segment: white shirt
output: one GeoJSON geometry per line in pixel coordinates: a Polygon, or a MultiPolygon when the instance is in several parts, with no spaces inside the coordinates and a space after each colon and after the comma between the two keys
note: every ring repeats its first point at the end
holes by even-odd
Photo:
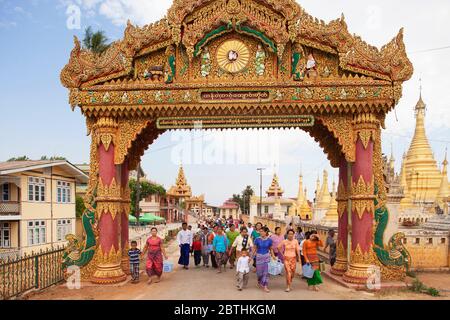
{"type": "Polygon", "coordinates": [[[248,227],[247,226],[248,234],[251,235],[254,229],[253,227],[248,227]]]}
{"type": "Polygon", "coordinates": [[[238,259],[236,267],[236,272],[249,273],[250,270],[249,265],[249,256],[242,256],[238,259]]]}
{"type": "Polygon", "coordinates": [[[177,235],[177,240],[179,245],[186,244],[190,244],[188,245],[192,246],[193,235],[192,232],[187,229],[185,230],[184,231],[183,229],[179,231],[177,235]]]}
{"type": "Polygon", "coordinates": [[[303,255],[303,245],[305,241],[305,239],[303,239],[300,243],[300,255],[303,255]]]}

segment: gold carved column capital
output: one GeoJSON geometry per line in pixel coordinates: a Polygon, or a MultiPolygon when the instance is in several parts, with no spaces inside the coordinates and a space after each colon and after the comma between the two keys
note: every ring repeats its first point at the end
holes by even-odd
{"type": "Polygon", "coordinates": [[[364,149],[367,149],[368,144],[370,140],[375,141],[376,139],[376,132],[380,125],[380,120],[372,113],[358,113],[353,116],[352,124],[354,133],[353,138],[353,143],[355,144],[359,138],[363,145],[364,149]]]}
{"type": "Polygon", "coordinates": [[[97,120],[92,126],[94,141],[98,147],[102,143],[104,146],[106,151],[108,151],[111,144],[117,145],[116,139],[118,127],[118,123],[116,119],[111,117],[102,117],[97,119],[97,120]]]}

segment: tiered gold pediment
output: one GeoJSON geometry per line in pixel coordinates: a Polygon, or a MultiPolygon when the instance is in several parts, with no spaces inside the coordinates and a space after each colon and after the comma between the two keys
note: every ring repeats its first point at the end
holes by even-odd
{"type": "Polygon", "coordinates": [[[343,14],[340,18],[333,20],[328,23],[313,17],[303,10],[298,27],[298,41],[303,44],[326,52],[339,55],[340,66],[342,69],[377,78],[394,81],[407,81],[412,75],[413,71],[413,67],[407,56],[403,40],[403,27],[399,32],[391,41],[380,49],[365,42],[358,36],[349,33],[343,14]]]}
{"type": "Polygon", "coordinates": [[[294,41],[295,37],[289,37],[289,30],[293,36],[295,33],[294,24],[298,19],[301,9],[299,5],[294,1],[290,0],[218,0],[214,1],[208,0],[184,0],[182,1],[175,1],[173,6],[168,10],[168,19],[172,32],[172,36],[176,44],[177,43],[183,42],[187,47],[195,45],[205,34],[221,24],[231,21],[246,21],[260,30],[264,32],[278,43],[286,43],[290,39],[294,41]],[[181,39],[182,27],[187,34],[182,36],[187,39],[181,39]]]}
{"type": "MultiPolygon", "coordinates": [[[[297,50],[305,55],[315,50],[314,54],[318,56],[322,52],[337,63],[342,72],[337,73],[331,63],[324,71],[325,57],[319,64],[320,73],[332,74],[336,76],[352,77],[355,73],[381,80],[401,82],[410,78],[413,70],[412,66],[406,55],[402,29],[391,42],[379,49],[364,42],[360,38],[349,33],[343,17],[326,23],[310,16],[293,0],[176,0],[168,12],[167,18],[141,27],[133,26],[129,21],[122,40],[115,41],[101,56],[81,48],[80,42],[75,37],[75,46],[71,53],[70,60],[61,73],[61,81],[67,88],[84,88],[114,80],[113,84],[121,86],[128,85],[130,79],[136,80],[136,73],[133,77],[134,63],[137,58],[177,45],[176,64],[178,78],[190,65],[184,59],[183,54],[189,59],[199,55],[203,47],[211,40],[225,33],[234,32],[258,39],[268,51],[277,53],[281,62],[280,72],[290,73],[292,58],[283,54],[287,51],[288,55],[297,50]]],[[[172,83],[172,77],[167,81],[155,84],[165,87],[167,83],[172,83]]],[[[167,60],[161,67],[167,72],[168,66],[167,60]]],[[[286,78],[278,76],[278,80],[284,83],[286,78]]],[[[348,93],[340,90],[341,96],[346,97],[348,93]]],[[[399,92],[394,92],[394,96],[400,96],[399,92]]],[[[364,92],[370,94],[365,87],[364,92]]]]}

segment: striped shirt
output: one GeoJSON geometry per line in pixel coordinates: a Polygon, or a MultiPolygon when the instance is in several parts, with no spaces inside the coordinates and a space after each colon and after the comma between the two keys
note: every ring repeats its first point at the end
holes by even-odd
{"type": "Polygon", "coordinates": [[[140,260],[140,256],[141,252],[139,249],[129,249],[128,253],[129,259],[130,264],[139,264],[140,260]]]}

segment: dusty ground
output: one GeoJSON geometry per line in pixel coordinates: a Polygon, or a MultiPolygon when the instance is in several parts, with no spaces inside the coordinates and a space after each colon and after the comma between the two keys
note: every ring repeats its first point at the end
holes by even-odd
{"type": "MultiPolygon", "coordinates": [[[[318,292],[308,291],[306,282],[297,277],[295,280],[292,291],[288,293],[284,292],[285,284],[283,275],[270,278],[270,293],[265,293],[256,287],[256,273],[251,273],[248,288],[240,292],[236,290],[234,278],[234,270],[229,269],[224,273],[218,274],[212,268],[206,269],[202,267],[198,268],[193,266],[193,261],[191,257],[191,266],[189,270],[180,269],[176,263],[178,258],[178,245],[173,241],[167,248],[170,259],[175,265],[175,271],[163,275],[163,280],[159,283],[148,285],[146,275],[142,273],[140,283],[132,284],[128,281],[119,285],[101,286],[86,284],[77,290],[70,290],[64,285],[54,287],[28,297],[32,299],[130,299],[134,300],[159,299],[187,299],[191,300],[204,299],[212,300],[227,299],[231,300],[252,299],[258,300],[273,299],[300,300],[323,299],[329,300],[342,299],[362,300],[369,299],[450,299],[450,296],[434,298],[428,295],[415,293],[407,291],[397,291],[378,293],[372,293],[352,290],[341,286],[324,277],[324,283],[318,292]]],[[[450,276],[439,274],[423,274],[418,277],[432,287],[433,282],[437,288],[450,289],[450,276]],[[441,280],[446,277],[447,282],[441,280]]]]}

